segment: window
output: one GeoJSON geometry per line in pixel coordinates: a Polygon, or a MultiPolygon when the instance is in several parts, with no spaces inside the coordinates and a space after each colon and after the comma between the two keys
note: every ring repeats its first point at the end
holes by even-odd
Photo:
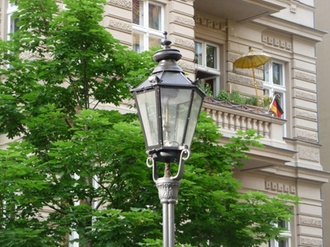
{"type": "Polygon", "coordinates": [[[269,247],[291,247],[291,238],[292,236],[290,228],[290,223],[286,221],[281,221],[277,224],[276,224],[277,226],[283,229],[283,230],[280,235],[278,240],[271,240],[269,243],[269,247]]]}
{"type": "Polygon", "coordinates": [[[10,39],[10,38],[9,34],[12,33],[16,32],[18,29],[17,23],[17,19],[13,17],[13,15],[17,10],[17,4],[16,2],[14,3],[9,3],[8,5],[7,12],[7,16],[8,24],[7,29],[8,39],[10,39]]]}
{"type": "Polygon", "coordinates": [[[264,95],[270,97],[274,97],[275,95],[278,99],[281,106],[281,107],[284,111],[283,118],[285,115],[285,94],[286,90],[285,75],[285,64],[281,62],[276,61],[272,61],[267,63],[264,65],[264,95]]]}
{"type": "Polygon", "coordinates": [[[142,52],[149,49],[151,47],[160,46],[160,42],[163,37],[164,25],[163,27],[164,19],[164,6],[158,3],[146,0],[133,0],[133,49],[138,52],[142,52]]]}
{"type": "Polygon", "coordinates": [[[207,42],[197,41],[195,43],[195,62],[197,67],[196,72],[196,79],[200,79],[203,83],[203,85],[208,92],[214,96],[219,92],[220,88],[220,78],[219,80],[220,75],[219,66],[220,68],[219,59],[219,46],[207,42]]]}

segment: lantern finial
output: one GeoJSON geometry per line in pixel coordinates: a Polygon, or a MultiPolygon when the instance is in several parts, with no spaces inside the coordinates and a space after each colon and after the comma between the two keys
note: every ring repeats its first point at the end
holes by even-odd
{"type": "Polygon", "coordinates": [[[162,46],[164,46],[164,49],[169,49],[172,42],[167,38],[167,34],[168,34],[165,30],[163,34],[164,34],[164,39],[161,43],[162,46]]]}
{"type": "MultiPolygon", "coordinates": [[[[161,44],[163,47],[163,49],[158,51],[154,54],[154,60],[157,62],[159,62],[163,60],[172,60],[177,61],[181,59],[182,55],[181,55],[179,50],[175,49],[173,49],[169,46],[173,43],[168,39],[167,34],[168,34],[166,31],[162,34],[164,34],[164,40],[162,40],[161,44]]],[[[158,71],[157,67],[154,71],[154,72],[158,71]]],[[[180,69],[176,69],[174,70],[183,71],[180,69]]]]}

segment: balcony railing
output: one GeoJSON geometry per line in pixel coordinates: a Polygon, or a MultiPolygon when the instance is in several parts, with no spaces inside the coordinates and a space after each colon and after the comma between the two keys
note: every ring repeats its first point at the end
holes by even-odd
{"type": "Polygon", "coordinates": [[[203,105],[202,109],[208,113],[214,120],[215,122],[221,129],[222,134],[226,137],[231,137],[229,136],[235,135],[236,131],[240,129],[243,130],[252,129],[256,130],[258,134],[263,136],[262,142],[273,146],[284,147],[286,143],[283,141],[284,131],[284,127],[283,127],[286,122],[286,120],[275,117],[269,113],[267,109],[263,109],[258,107],[243,105],[234,104],[226,101],[221,101],[215,100],[211,98],[206,98],[203,105]]]}

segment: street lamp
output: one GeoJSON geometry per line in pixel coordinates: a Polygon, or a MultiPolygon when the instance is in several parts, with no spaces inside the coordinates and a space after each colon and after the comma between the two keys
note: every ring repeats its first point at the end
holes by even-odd
{"type": "Polygon", "coordinates": [[[157,51],[154,55],[154,59],[158,64],[148,79],[132,90],[143,130],[148,157],[147,161],[147,165],[153,168],[153,179],[158,189],[159,198],[163,208],[163,247],[174,247],[174,205],[177,201],[178,192],[181,178],[182,178],[184,169],[184,161],[188,159],[190,154],[189,150],[203,101],[204,94],[189,78],[185,77],[182,70],[176,63],[182,56],[178,50],[170,48],[171,41],[167,39],[167,33],[165,32],[165,38],[162,44],[164,49],[157,51]],[[159,178],[157,166],[157,161],[165,163],[164,176],[159,178]],[[179,162],[177,174],[172,177],[170,163],[173,162],[179,162]]]}

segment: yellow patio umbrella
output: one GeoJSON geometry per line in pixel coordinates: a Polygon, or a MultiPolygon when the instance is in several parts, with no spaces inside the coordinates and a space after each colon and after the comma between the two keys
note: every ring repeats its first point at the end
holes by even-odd
{"type": "Polygon", "coordinates": [[[257,101],[257,103],[259,107],[258,92],[257,85],[256,81],[254,68],[256,68],[262,65],[263,65],[271,59],[271,57],[267,54],[263,52],[258,51],[254,51],[250,46],[249,48],[249,52],[245,54],[236,60],[234,62],[234,67],[237,68],[248,69],[252,68],[252,72],[254,81],[254,85],[256,94],[257,101]]]}

